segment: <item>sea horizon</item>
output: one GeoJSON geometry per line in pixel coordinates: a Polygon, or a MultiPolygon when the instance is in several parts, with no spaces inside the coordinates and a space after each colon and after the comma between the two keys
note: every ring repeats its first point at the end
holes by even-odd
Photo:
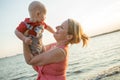
{"type": "MultiPolygon", "coordinates": [[[[118,29],[110,31],[97,34],[90,36],[89,37],[89,38],[93,38],[98,37],[100,36],[109,34],[120,31],[120,29],[118,29]]],[[[14,56],[21,55],[23,53],[16,53],[15,55],[11,55],[2,57],[0,57],[0,59],[5,58],[11,57],[14,56]]]]}

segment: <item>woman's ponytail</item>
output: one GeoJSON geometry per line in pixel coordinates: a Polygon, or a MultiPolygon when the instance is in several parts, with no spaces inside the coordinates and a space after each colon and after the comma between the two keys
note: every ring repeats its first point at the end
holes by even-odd
{"type": "Polygon", "coordinates": [[[83,42],[83,47],[86,46],[87,46],[89,38],[88,37],[86,34],[82,34],[81,37],[81,38],[83,42]]]}
{"type": "Polygon", "coordinates": [[[76,44],[80,42],[81,41],[83,41],[83,47],[86,46],[87,46],[88,40],[89,39],[87,35],[85,34],[84,33],[82,28],[80,24],[76,21],[72,19],[68,19],[68,33],[69,35],[73,35],[73,37],[70,41],[71,44],[76,44]]]}

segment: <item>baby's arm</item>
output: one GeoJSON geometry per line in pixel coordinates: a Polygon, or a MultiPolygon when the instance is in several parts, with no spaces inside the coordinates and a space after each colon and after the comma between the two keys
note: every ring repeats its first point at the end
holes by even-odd
{"type": "Polygon", "coordinates": [[[47,30],[52,33],[54,33],[55,32],[53,28],[51,26],[47,25],[46,31],[47,30]]]}
{"type": "Polygon", "coordinates": [[[21,40],[27,44],[31,44],[32,41],[30,37],[27,37],[22,33],[16,29],[15,32],[16,36],[21,40]]]}
{"type": "Polygon", "coordinates": [[[25,36],[19,31],[17,29],[15,30],[15,34],[20,40],[24,41],[25,40],[25,36]]]}

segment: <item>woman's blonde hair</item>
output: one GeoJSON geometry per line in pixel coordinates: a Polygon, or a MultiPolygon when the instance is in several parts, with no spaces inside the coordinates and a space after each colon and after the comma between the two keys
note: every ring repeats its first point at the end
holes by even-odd
{"type": "Polygon", "coordinates": [[[83,43],[83,47],[87,45],[88,40],[88,36],[84,33],[82,28],[80,24],[76,21],[72,19],[68,19],[68,34],[73,35],[73,37],[70,41],[71,44],[75,44],[76,42],[76,44],[80,42],[82,39],[83,43]]]}

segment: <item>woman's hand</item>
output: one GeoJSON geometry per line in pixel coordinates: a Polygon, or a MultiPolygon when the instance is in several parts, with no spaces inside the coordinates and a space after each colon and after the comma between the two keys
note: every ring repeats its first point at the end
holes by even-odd
{"type": "Polygon", "coordinates": [[[32,43],[31,37],[25,37],[24,40],[25,44],[29,45],[33,44],[32,43]]]}

